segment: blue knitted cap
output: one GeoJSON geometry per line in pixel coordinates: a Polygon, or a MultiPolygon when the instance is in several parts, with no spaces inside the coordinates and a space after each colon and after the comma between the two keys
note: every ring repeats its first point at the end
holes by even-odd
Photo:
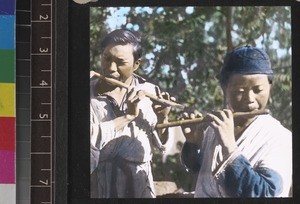
{"type": "Polygon", "coordinates": [[[272,72],[270,60],[268,56],[264,50],[255,47],[247,46],[243,46],[245,47],[240,47],[233,50],[227,53],[219,76],[219,79],[222,85],[226,84],[229,77],[233,74],[243,74],[247,75],[254,74],[260,74],[273,75],[273,70],[272,72]]]}

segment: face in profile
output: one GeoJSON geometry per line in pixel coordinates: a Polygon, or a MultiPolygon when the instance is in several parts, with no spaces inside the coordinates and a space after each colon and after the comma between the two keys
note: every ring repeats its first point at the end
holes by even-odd
{"type": "Polygon", "coordinates": [[[269,83],[268,76],[263,74],[244,75],[240,74],[234,74],[229,78],[226,88],[225,86],[226,105],[234,112],[247,112],[249,111],[265,109],[267,105],[270,94],[271,83],[269,83]]]}
{"type": "Polygon", "coordinates": [[[110,45],[105,48],[102,55],[101,64],[101,68],[104,76],[116,79],[126,83],[127,82],[131,82],[131,78],[134,71],[138,68],[140,64],[140,60],[134,61],[133,51],[133,47],[130,43],[126,45],[110,45]]]}

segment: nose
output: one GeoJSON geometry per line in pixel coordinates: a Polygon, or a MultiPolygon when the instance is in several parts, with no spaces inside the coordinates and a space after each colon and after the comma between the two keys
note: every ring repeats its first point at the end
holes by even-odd
{"type": "Polygon", "coordinates": [[[115,62],[111,62],[109,68],[109,70],[114,71],[118,70],[117,69],[117,64],[115,62]]]}
{"type": "Polygon", "coordinates": [[[106,64],[108,65],[105,67],[105,71],[108,75],[109,74],[113,73],[117,71],[117,64],[115,62],[111,62],[106,64]]]}
{"type": "Polygon", "coordinates": [[[246,102],[251,103],[253,103],[255,100],[255,92],[254,94],[253,90],[249,90],[249,91],[245,93],[245,98],[246,102]]]}

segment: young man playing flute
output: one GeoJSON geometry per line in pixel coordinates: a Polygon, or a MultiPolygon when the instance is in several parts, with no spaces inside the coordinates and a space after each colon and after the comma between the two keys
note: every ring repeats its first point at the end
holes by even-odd
{"type": "MultiPolygon", "coordinates": [[[[157,87],[133,73],[139,68],[141,61],[142,50],[141,45],[141,39],[138,33],[127,30],[119,29],[108,34],[103,40],[101,44],[101,75],[121,82],[126,85],[125,88],[116,85],[105,80],[101,80],[96,74],[91,73],[91,131],[90,135],[91,145],[91,197],[96,198],[151,198],[155,197],[153,178],[151,170],[152,149],[153,138],[157,138],[157,134],[163,134],[167,135],[167,131],[160,131],[158,132],[154,129],[157,122],[163,122],[168,120],[167,117],[171,107],[163,106],[153,109],[153,102],[147,97],[145,97],[145,92],[157,95],[157,87]]],[[[167,100],[169,98],[168,94],[162,94],[167,100]]]]}
{"type": "MultiPolygon", "coordinates": [[[[186,137],[186,142],[182,150],[182,160],[186,167],[192,170],[199,171],[195,191],[195,197],[288,197],[291,188],[292,180],[292,136],[291,132],[282,126],[279,121],[269,115],[249,116],[233,118],[233,112],[246,112],[266,109],[269,99],[273,73],[268,55],[263,50],[249,46],[243,46],[227,53],[219,78],[224,95],[225,109],[208,114],[210,121],[208,128],[200,125],[202,124],[193,124],[181,126],[186,137]]],[[[186,114],[185,118],[192,117],[186,114]]]]}

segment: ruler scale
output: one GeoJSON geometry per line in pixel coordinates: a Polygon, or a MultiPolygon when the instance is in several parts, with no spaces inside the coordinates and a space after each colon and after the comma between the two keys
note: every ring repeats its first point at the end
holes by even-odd
{"type": "Polygon", "coordinates": [[[28,204],[42,203],[47,204],[55,203],[54,194],[54,179],[55,175],[54,166],[55,157],[54,150],[54,138],[55,132],[54,124],[55,120],[53,112],[55,91],[53,86],[55,81],[54,72],[55,57],[54,50],[54,30],[55,25],[54,18],[54,0],[23,0],[17,2],[16,47],[16,67],[17,89],[16,103],[17,111],[17,186],[17,203],[28,204]]]}
{"type": "Polygon", "coordinates": [[[53,9],[51,0],[32,0],[31,3],[31,80],[31,203],[53,203],[52,191],[53,187],[53,150],[52,146],[53,138],[53,124],[52,97],[53,92],[52,69],[53,55],[52,42],[53,44],[52,33],[53,23],[52,19],[53,9]]]}

